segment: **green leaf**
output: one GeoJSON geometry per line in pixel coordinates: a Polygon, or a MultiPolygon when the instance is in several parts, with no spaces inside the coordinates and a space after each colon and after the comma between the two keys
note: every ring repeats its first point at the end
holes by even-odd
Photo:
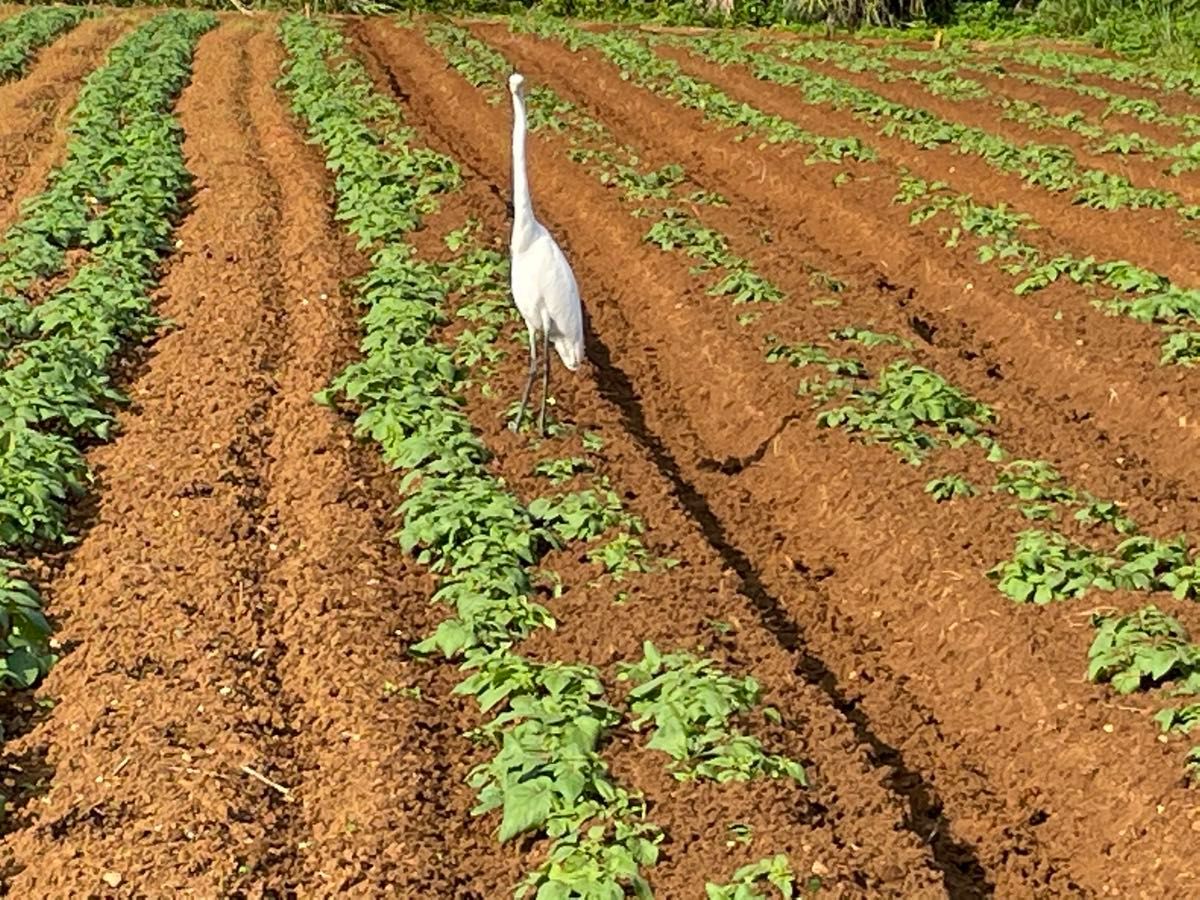
{"type": "Polygon", "coordinates": [[[536,778],[526,782],[518,783],[509,787],[505,792],[502,820],[499,831],[499,841],[503,843],[522,833],[540,828],[544,825],[551,811],[554,791],[552,782],[546,778],[536,778]]]}

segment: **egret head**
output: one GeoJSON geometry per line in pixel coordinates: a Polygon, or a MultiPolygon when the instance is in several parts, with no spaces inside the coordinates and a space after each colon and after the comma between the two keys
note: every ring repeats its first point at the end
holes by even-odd
{"type": "Polygon", "coordinates": [[[510,90],[514,95],[523,95],[524,76],[519,73],[514,72],[509,77],[508,82],[510,90]]]}

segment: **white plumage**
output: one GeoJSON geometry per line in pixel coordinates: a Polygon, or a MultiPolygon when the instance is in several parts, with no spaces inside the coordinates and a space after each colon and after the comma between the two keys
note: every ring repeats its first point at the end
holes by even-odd
{"type": "Polygon", "coordinates": [[[514,72],[509,79],[514,115],[512,146],[513,158],[513,197],[514,219],[511,240],[511,285],[514,301],[528,328],[530,340],[530,366],[515,426],[519,430],[537,370],[538,337],[542,337],[544,364],[542,399],[538,427],[544,433],[550,368],[549,347],[551,343],[567,370],[576,371],[585,358],[582,309],[577,283],[566,257],[546,228],[534,217],[526,169],[525,146],[527,132],[523,76],[514,72]]]}

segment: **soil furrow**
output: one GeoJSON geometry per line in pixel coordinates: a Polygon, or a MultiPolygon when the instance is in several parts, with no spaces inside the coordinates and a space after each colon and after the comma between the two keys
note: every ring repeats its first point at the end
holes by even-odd
{"type": "Polygon", "coordinates": [[[356,260],[330,219],[319,164],[292,128],[272,87],[281,56],[272,36],[236,19],[201,39],[191,83],[179,103],[187,162],[199,182],[193,210],[177,233],[180,249],[163,283],[160,309],[179,326],[159,339],[130,391],[134,406],[120,416],[122,435],[89,456],[99,478],[96,520],[45,590],[68,651],[42,689],[56,706],[42,724],[4,750],[8,759],[39,752],[45,759],[44,795],[27,804],[3,845],[9,890],[27,896],[87,896],[103,890],[102,874],[116,873],[132,896],[284,896],[299,890],[377,894],[389,884],[401,884],[418,859],[440,857],[439,841],[421,851],[445,805],[421,780],[438,765],[438,722],[424,726],[434,737],[395,751],[428,712],[389,701],[385,681],[404,682],[393,631],[408,619],[422,620],[429,585],[389,549],[387,503],[380,499],[378,476],[356,457],[346,425],[312,404],[311,394],[350,350],[354,313],[338,286],[356,260]],[[429,824],[406,829],[409,814],[429,824]]]}
{"type": "MultiPolygon", "coordinates": [[[[641,399],[646,425],[725,528],[726,542],[748,559],[743,582],[754,575],[806,629],[806,637],[861,714],[916,774],[908,790],[941,798],[930,804],[959,846],[976,847],[984,879],[958,865],[959,886],[993,883],[998,893],[1089,893],[1142,877],[1175,888],[1187,884],[1187,870],[1152,872],[1128,858],[1110,872],[1110,844],[1125,827],[1152,828],[1154,841],[1178,851],[1185,806],[1177,787],[1176,760],[1146,739],[1139,716],[1126,716],[1117,738],[1095,739],[1104,717],[1114,714],[1101,694],[1078,679],[1086,636],[1068,608],[1051,614],[1015,609],[985,582],[972,548],[955,548],[944,518],[921,493],[919,479],[880,450],[851,445],[838,435],[820,437],[808,422],[778,427],[796,403],[754,374],[766,364],[739,344],[717,333],[697,310],[707,303],[688,282],[685,263],[665,263],[640,242],[640,228],[563,156],[535,150],[534,179],[544,217],[568,238],[585,283],[595,284],[589,306],[594,331],[641,399]],[[735,478],[706,473],[701,461],[758,444],[778,429],[782,432],[764,459],[735,478]],[[1134,757],[1139,780],[1108,770],[1113,752],[1134,757]],[[1155,799],[1168,798],[1170,825],[1154,815],[1155,799]],[[708,347],[711,355],[697,361],[696,347],[708,347]],[[1040,650],[1047,645],[1062,648],[1049,657],[1040,650]],[[1093,821],[1110,823],[1101,835],[1093,821]],[[697,386],[697,365],[707,374],[697,386]]],[[[409,35],[380,36],[393,67],[409,73],[415,105],[438,114],[442,136],[496,182],[507,172],[506,148],[494,139],[507,118],[456,80],[439,77],[409,35]]]]}
{"type": "MultiPolygon", "coordinates": [[[[1055,404],[1083,412],[1115,443],[1133,448],[1168,478],[1187,484],[1199,476],[1191,450],[1200,434],[1189,413],[1200,400],[1186,370],[1157,366],[1159,332],[1136,323],[1102,316],[1072,289],[1058,286],[1030,297],[1016,298],[1000,273],[952,254],[942,246],[944,239],[911,229],[905,209],[892,204],[889,189],[862,178],[840,188],[831,187],[827,170],[807,165],[793,154],[711,139],[713,128],[697,114],[628,85],[606,61],[586,54],[588,79],[580,77],[580,54],[572,54],[556,42],[509,36],[503,28],[479,27],[489,40],[535,65],[552,67],[554,84],[571,85],[577,97],[594,98],[613,111],[612,128],[629,136],[643,149],[656,148],[706,183],[772,223],[771,232],[845,264],[864,283],[877,284],[887,303],[906,307],[914,297],[938,332],[937,343],[948,342],[955,333],[973,335],[968,351],[982,354],[1007,377],[1034,391],[1050,386],[1055,404]],[[890,235],[886,242],[875,239],[878,232],[890,235]]],[[[766,107],[790,118],[792,107],[766,107]]]]}
{"type": "MultiPolygon", "coordinates": [[[[977,200],[992,205],[1003,202],[1029,214],[1045,229],[1103,258],[1127,259],[1156,270],[1185,286],[1193,283],[1200,264],[1200,246],[1185,234],[1188,228],[1173,210],[1093,210],[1071,204],[1072,191],[1056,194],[1023,183],[1019,176],[995,170],[979,157],[957,153],[949,146],[922,150],[901,139],[884,136],[852,115],[823,104],[806,103],[800,90],[757,79],[745,66],[720,67],[682,49],[660,47],[659,53],[678,62],[686,73],[718,85],[736,99],[744,100],[768,112],[775,112],[821,135],[859,134],[890,164],[905,167],[927,180],[945,179],[958,190],[966,186],[977,200]]],[[[903,90],[889,84],[897,96],[891,98],[920,108],[917,98],[902,99],[903,90]]]]}
{"type": "MultiPolygon", "coordinates": [[[[642,639],[665,648],[713,644],[713,620],[737,624],[715,643],[768,688],[771,700],[794,725],[781,750],[811,761],[815,785],[793,799],[787,787],[773,783],[715,785],[669,779],[658,760],[634,752],[625,736],[611,755],[617,778],[645,790],[651,802],[651,818],[667,830],[666,857],[648,873],[659,897],[691,897],[706,880],[722,880],[749,851],[730,845],[721,823],[744,822],[765,836],[759,851],[787,849],[793,860],[831,876],[834,896],[867,888],[875,896],[940,896],[939,881],[961,881],[956,866],[971,869],[970,851],[945,838],[935,840],[933,854],[922,846],[936,826],[936,811],[903,807],[910,794],[878,783],[882,774],[898,780],[911,774],[867,761],[881,746],[832,704],[820,685],[800,668],[813,662],[746,615],[745,602],[735,591],[737,576],[696,523],[674,475],[636,431],[630,433],[617,370],[603,361],[593,373],[571,377],[556,375],[555,397],[576,428],[603,435],[605,469],[634,511],[648,521],[650,541],[685,561],[685,567],[658,575],[639,576],[633,597],[616,610],[595,581],[595,570],[573,554],[555,554],[546,562],[563,580],[565,595],[550,606],[560,621],[554,632],[530,640],[523,649],[541,659],[581,660],[603,667],[638,658],[642,639]],[[882,842],[907,863],[898,866],[864,850],[882,842]],[[958,853],[952,861],[937,856],[942,850],[958,853]],[[613,615],[620,617],[621,629],[611,628],[613,615]],[[897,833],[903,821],[914,834],[897,833]],[[706,810],[700,825],[695,810],[706,810]]],[[[490,167],[476,172],[474,153],[464,151],[460,132],[432,114],[429,78],[437,69],[417,60],[419,38],[370,23],[359,32],[375,77],[408,100],[414,123],[433,146],[455,155],[468,170],[467,207],[495,236],[507,235],[504,183],[490,167]]],[[[528,474],[536,458],[503,425],[503,410],[512,398],[505,391],[488,402],[472,401],[473,418],[495,449],[507,482],[532,496],[546,487],[528,474]]],[[[516,392],[525,366],[518,351],[507,356],[502,381],[516,392]]],[[[605,358],[604,346],[589,342],[589,350],[605,358]]],[[[790,635],[796,628],[785,621],[777,627],[790,635]]],[[[952,886],[950,895],[968,896],[952,886]]],[[[455,103],[456,116],[468,111],[455,103]]]]}
{"type": "Polygon", "coordinates": [[[87,19],[41,52],[25,77],[0,87],[0,230],[6,229],[16,220],[22,200],[41,191],[52,168],[61,161],[67,141],[65,122],[86,76],[101,63],[109,47],[142,16],[133,12],[87,19]]]}
{"type": "Polygon", "coordinates": [[[292,888],[379,897],[380,891],[439,896],[449,893],[452,874],[440,870],[451,851],[464,871],[487,863],[484,849],[473,855],[452,843],[471,828],[467,746],[459,736],[456,703],[435,706],[414,697],[448,695],[446,680],[407,659],[399,636],[430,627],[432,580],[405,560],[391,541],[393,489],[379,464],[368,464],[368,450],[350,442],[346,425],[337,415],[312,403],[312,397],[355,351],[360,313],[344,280],[349,259],[359,271],[366,266],[332,216],[328,179],[317,152],[306,145],[272,88],[284,56],[273,35],[256,36],[244,65],[252,71],[250,115],[242,127],[259,137],[277,195],[278,216],[264,229],[279,241],[283,281],[277,298],[283,364],[274,373],[274,401],[267,416],[271,482],[265,497],[268,521],[268,571],[262,584],[272,632],[280,646],[278,666],[282,689],[296,700],[289,723],[305,746],[292,771],[280,771],[279,779],[296,783],[307,836],[292,888]]]}

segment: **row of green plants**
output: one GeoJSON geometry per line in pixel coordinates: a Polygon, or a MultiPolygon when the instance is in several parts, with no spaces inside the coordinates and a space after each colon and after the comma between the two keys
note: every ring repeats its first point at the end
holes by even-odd
{"type": "Polygon", "coordinates": [[[909,219],[912,224],[948,222],[940,228],[948,247],[959,247],[972,240],[978,261],[996,266],[1014,279],[1013,292],[1025,296],[1065,280],[1091,292],[1093,305],[1105,313],[1159,326],[1164,333],[1160,364],[1192,366],[1200,359],[1200,332],[1193,330],[1200,317],[1200,289],[1181,287],[1160,274],[1124,260],[1104,260],[1062,251],[1052,254],[1029,240],[1039,227],[1030,217],[1002,204],[994,206],[979,203],[970,196],[956,192],[946,182],[932,182],[904,174],[893,202],[911,207],[909,219]]]}
{"type": "MultiPolygon", "coordinates": [[[[420,146],[395,104],[378,94],[334,27],[295,16],[284,21],[280,31],[289,56],[282,84],[335,175],[338,216],[372,253],[372,268],[357,284],[365,307],[363,353],[317,400],[352,410],[358,435],[373,439],[390,465],[402,474],[399,540],[403,548],[440,577],[433,601],[453,611],[412,653],[458,661],[464,676],[454,693],[473,698],[490,719],[471,734],[492,752],[469,776],[478,797],[477,813],[500,812],[499,840],[535,833],[550,839],[546,860],[515,889],[518,897],[534,891],[539,898],[650,896],[644,870],[656,862],[662,831],[647,818],[645,799],[614,782],[601,753],[609,734],[621,724],[650,733],[650,746],[667,754],[677,778],[742,779],[765,773],[805,780],[799,763],[769,754],[733,722],[758,702],[757,684],[730,676],[692,654],[662,654],[647,644],[642,661],[620,668],[636,699],[624,710],[609,702],[601,672],[591,666],[526,658],[516,646],[535,630],[555,626],[553,612],[537,600],[536,572],[549,549],[585,541],[614,580],[651,563],[647,555],[611,552],[615,540],[626,550],[641,525],[599,481],[589,490],[549,493],[524,504],[489,471],[490,453],[470,424],[462,395],[470,388],[488,394],[491,369],[502,357],[507,317],[499,306],[507,281],[507,261],[468,225],[445,236],[454,258],[444,264],[420,258],[406,239],[461,179],[451,159],[420,146]],[[445,340],[452,294],[460,294],[455,316],[467,327],[445,340]]],[[[541,460],[536,472],[555,485],[571,479],[591,466],[584,456],[541,460]]],[[[579,439],[585,454],[597,439],[586,434],[579,439]]]]}
{"type": "Polygon", "coordinates": [[[90,481],[84,448],[111,435],[114,407],[125,401],[108,374],[123,349],[152,333],[158,324],[149,295],[191,183],[181,155],[182,131],[170,109],[190,74],[192,52],[201,34],[216,23],[210,15],[175,12],[149,20],[112,49],[106,64],[87,78],[70,119],[65,163],[52,173],[47,190],[24,204],[21,217],[0,242],[0,684],[15,689],[31,687],[55,661],[41,597],[20,562],[23,555],[41,548],[70,543],[68,509],[90,481]],[[44,284],[44,279],[63,273],[66,252],[83,255],[71,278],[56,289],[44,284]]]}
{"type": "Polygon", "coordinates": [[[998,53],[1000,59],[1075,76],[1098,76],[1158,92],[1180,92],[1193,96],[1200,96],[1200,69],[1172,66],[1147,66],[1144,62],[1037,47],[1017,46],[998,53]]]}
{"type": "MultiPolygon", "coordinates": [[[[1130,95],[1081,78],[1078,74],[1060,71],[1052,75],[1015,66],[1001,58],[982,57],[962,47],[945,47],[937,52],[898,44],[890,44],[881,47],[863,48],[864,55],[912,63],[933,65],[943,69],[957,69],[1015,80],[1039,88],[1064,90],[1105,103],[1098,117],[1101,123],[1116,115],[1125,115],[1142,122],[1180,131],[1185,137],[1200,137],[1200,115],[1192,113],[1172,113],[1153,97],[1130,95]]],[[[1050,51],[1029,47],[1023,55],[1027,66],[1033,66],[1036,59],[1050,51]]]]}
{"type": "MultiPolygon", "coordinates": [[[[1200,645],[1193,643],[1187,630],[1177,619],[1151,604],[1127,614],[1115,613],[1093,615],[1091,623],[1096,632],[1089,648],[1088,677],[1092,682],[1109,684],[1120,695],[1157,692],[1158,698],[1172,705],[1163,705],[1153,718],[1164,740],[1189,736],[1200,722],[1200,645]],[[1168,698],[1183,698],[1189,702],[1173,702],[1168,698]]],[[[1200,742],[1188,749],[1185,759],[1185,778],[1191,785],[1200,785],[1200,742]]]]}
{"type": "MultiPolygon", "coordinates": [[[[1200,290],[1175,285],[1166,277],[1123,260],[1098,261],[1094,257],[1044,250],[1027,239],[1038,227],[1034,219],[1005,205],[989,206],[975,201],[970,195],[956,192],[945,182],[926,182],[901,173],[895,201],[914,206],[909,221],[915,226],[940,218],[952,221],[943,231],[948,246],[957,246],[968,237],[978,241],[978,260],[1003,268],[1008,275],[1015,276],[1014,292],[1021,296],[1067,279],[1096,293],[1095,304],[1108,314],[1127,316],[1144,323],[1158,324],[1165,332],[1161,364],[1192,365],[1200,356],[1200,334],[1188,327],[1200,318],[1200,290]],[[1100,297],[1101,291],[1115,292],[1100,297]]],[[[614,32],[598,35],[548,20],[537,19],[527,23],[514,21],[513,28],[533,28],[540,36],[556,38],[573,48],[585,46],[600,50],[621,69],[622,75],[683,105],[694,105],[674,91],[664,79],[646,78],[638,74],[647,56],[651,59],[647,71],[656,71],[656,60],[675,66],[627,33],[614,32]]],[[[728,127],[751,128],[752,116],[726,119],[709,115],[728,127]]],[[[869,147],[867,152],[856,158],[870,159],[869,147]]]]}
{"type": "MultiPolygon", "coordinates": [[[[833,64],[844,71],[869,73],[882,83],[909,81],[919,84],[931,94],[955,101],[978,100],[987,102],[1001,110],[1003,117],[1036,131],[1068,130],[1088,139],[1087,150],[1094,154],[1141,155],[1153,160],[1168,162],[1164,173],[1174,176],[1200,168],[1200,143],[1164,144],[1140,133],[1114,131],[1103,126],[1103,115],[1095,121],[1078,109],[1054,114],[1039,102],[1014,98],[990,91],[979,81],[959,74],[963,62],[948,63],[927,51],[890,47],[881,52],[872,52],[869,48],[840,42],[810,41],[796,47],[776,44],[766,45],[770,50],[789,59],[833,64]],[[889,64],[884,57],[899,57],[909,61],[933,62],[936,67],[899,69],[889,64]]],[[[1158,114],[1158,124],[1200,124],[1200,118],[1192,116],[1175,117],[1162,112],[1160,107],[1152,101],[1142,115],[1158,114]]],[[[975,70],[994,73],[999,66],[976,64],[975,70]]],[[[1108,110],[1120,110],[1122,106],[1112,98],[1108,110]]],[[[1059,86],[1049,79],[1042,79],[1041,84],[1052,87],[1059,86]]],[[[1037,76],[1028,76],[1032,84],[1037,76]]]]}
{"type": "Polygon", "coordinates": [[[169,112],[189,76],[193,49],[200,35],[215,24],[213,17],[179,12],[152,19],[113,48],[106,64],[87,78],[70,120],[65,163],[51,175],[48,189],[24,203],[21,217],[0,241],[0,489],[0,563],[6,664],[0,674],[5,682],[25,687],[44,672],[49,662],[46,627],[36,592],[19,574],[14,554],[41,546],[68,542],[67,521],[70,501],[83,491],[90,477],[82,451],[88,442],[110,437],[114,406],[124,400],[108,373],[123,347],[152,333],[158,324],[148,294],[191,184],[182,159],[180,126],[169,112]],[[45,280],[64,273],[68,251],[82,257],[67,283],[53,289],[45,280]]]}
{"type": "MultiPolygon", "coordinates": [[[[765,359],[807,371],[796,390],[810,399],[819,426],[843,429],[857,439],[887,446],[912,466],[932,463],[940,451],[975,448],[996,471],[988,492],[1008,497],[1021,520],[1038,523],[1042,527],[1020,530],[1012,558],[1001,561],[987,573],[1001,592],[1017,602],[1047,603],[1081,595],[1089,589],[1172,593],[1179,600],[1200,595],[1197,553],[1184,536],[1164,540],[1144,534],[1120,504],[1071,486],[1053,465],[1043,460],[1014,458],[997,440],[998,416],[991,408],[907,356],[912,343],[899,336],[849,324],[830,332],[819,343],[788,343],[771,334],[766,339],[765,359]],[[855,346],[881,357],[875,377],[869,365],[846,348],[855,346]],[[1068,537],[1068,532],[1081,533],[1100,545],[1116,543],[1111,551],[1089,547],[1068,537]]],[[[925,492],[938,502],[964,500],[984,493],[961,474],[947,471],[928,480],[925,492]]],[[[584,126],[556,120],[546,123],[573,145],[570,153],[597,136],[597,125],[590,120],[584,126]]],[[[1128,288],[1129,270],[1104,269],[1098,276],[1128,288]]],[[[1013,239],[1002,218],[990,226],[1000,238],[1013,239]]],[[[967,219],[989,222],[988,212],[975,209],[965,211],[967,219]]],[[[820,285],[837,293],[846,286],[827,276],[820,285]]],[[[508,65],[502,58],[490,66],[495,79],[508,65]]],[[[771,284],[771,295],[788,300],[781,288],[771,284]]],[[[544,31],[559,34],[562,25],[540,25],[544,31]]],[[[1002,246],[995,251],[997,257],[1010,258],[1002,246]]]]}
{"type": "Polygon", "coordinates": [[[1030,142],[1017,144],[978,127],[944,119],[931,111],[899,103],[848,82],[781,59],[827,58],[836,65],[838,56],[809,43],[774,44],[775,54],[751,50],[745,37],[725,36],[679,40],[702,57],[720,64],[743,64],[761,81],[797,88],[807,102],[844,110],[878,130],[881,135],[898,138],[922,150],[951,145],[957,152],[978,157],[995,170],[1019,176],[1026,183],[1052,193],[1071,192],[1072,202],[1100,210],[1152,208],[1173,210],[1187,224],[1200,219],[1200,204],[1189,203],[1177,193],[1159,188],[1139,187],[1123,176],[1080,164],[1068,147],[1030,142]]]}
{"type": "Polygon", "coordinates": [[[75,26],[90,14],[87,9],[80,7],[34,7],[0,21],[0,83],[20,77],[38,51],[47,45],[57,37],[75,26]]]}
{"type": "MultiPolygon", "coordinates": [[[[684,168],[673,164],[653,170],[643,165],[635,152],[617,142],[602,124],[543,84],[530,88],[530,129],[571,135],[571,159],[582,166],[601,183],[616,188],[624,200],[635,205],[630,214],[654,220],[645,240],[665,250],[679,249],[698,262],[695,274],[706,274],[710,283],[709,294],[730,297],[736,303],[777,302],[782,296],[741,257],[733,252],[723,235],[702,223],[691,210],[714,205],[728,205],[721,196],[692,187],[684,168]]],[[[426,30],[427,40],[444,55],[448,63],[493,103],[501,102],[506,95],[505,79],[512,66],[505,57],[461,27],[448,23],[433,23],[426,30]]]]}
{"type": "MultiPolygon", "coordinates": [[[[688,652],[663,653],[646,641],[641,661],[617,664],[617,680],[630,686],[622,706],[606,708],[605,728],[624,727],[634,733],[648,733],[647,748],[667,755],[669,769],[677,780],[742,781],[757,777],[789,778],[802,786],[808,779],[802,764],[786,757],[767,753],[759,741],[739,730],[737,722],[760,707],[760,689],[754,679],[730,676],[712,661],[688,652]]],[[[579,437],[582,456],[546,457],[534,464],[534,473],[559,486],[570,482],[573,490],[541,493],[525,505],[534,530],[541,533],[540,548],[586,545],[585,555],[616,587],[630,577],[676,563],[654,557],[638,537],[645,529],[644,522],[626,512],[600,464],[601,436],[587,432],[579,437]]],[[[489,397],[491,368],[524,333],[509,298],[507,259],[494,248],[497,236],[479,232],[475,222],[446,236],[447,246],[459,251],[450,264],[440,267],[447,294],[461,298],[452,316],[469,324],[451,339],[451,356],[460,364],[459,383],[489,397]]],[[[611,885],[614,863],[568,837],[551,847],[546,873],[533,873],[525,886],[538,888],[540,896],[555,896],[563,885],[586,896],[585,887],[611,885]]],[[[505,793],[497,788],[509,774],[519,753],[505,759],[503,751],[493,765],[476,771],[473,781],[481,790],[479,812],[504,806],[505,793]]],[[[786,856],[737,870],[732,889],[744,892],[763,879],[785,891],[793,878],[786,856]]],[[[521,679],[521,667],[481,681],[470,689],[485,707],[507,681],[521,679]]],[[[453,656],[435,635],[414,651],[453,656]]],[[[551,435],[571,439],[571,429],[558,422],[550,422],[551,435]]],[[[624,853],[609,854],[627,876],[632,870],[624,853]]],[[[557,586],[560,577],[541,566],[536,573],[557,586]]],[[[603,690],[600,673],[588,670],[599,690],[603,690]]],[[[628,592],[618,590],[613,602],[624,603],[628,592]]],[[[662,834],[651,828],[645,836],[658,840],[662,834]]],[[[540,448],[553,453],[559,441],[540,448]]],[[[726,887],[708,884],[710,894],[726,887]]]]}

